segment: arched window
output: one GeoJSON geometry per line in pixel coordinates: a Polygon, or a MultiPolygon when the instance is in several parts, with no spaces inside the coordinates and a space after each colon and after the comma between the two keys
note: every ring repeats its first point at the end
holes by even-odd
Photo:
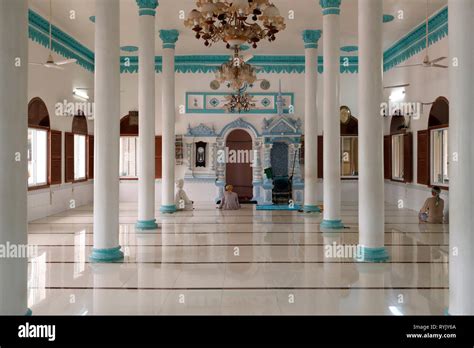
{"type": "Polygon", "coordinates": [[[138,175],[138,111],[130,111],[128,115],[121,118],[120,125],[120,170],[119,174],[121,179],[128,180],[132,180],[137,179],[138,175]]]}
{"type": "Polygon", "coordinates": [[[448,143],[449,119],[449,101],[444,97],[438,97],[432,105],[428,121],[428,125],[430,142],[430,174],[430,184],[448,187],[449,183],[448,164],[449,166],[448,143]]]}
{"type": "MultiPolygon", "coordinates": [[[[358,121],[356,117],[352,115],[350,109],[346,106],[340,106],[341,114],[340,130],[341,142],[340,148],[341,154],[341,179],[345,180],[358,178],[358,121]],[[342,117],[344,111],[346,114],[347,118],[342,117]]],[[[318,146],[317,150],[318,154],[317,159],[318,157],[318,178],[323,178],[323,145],[324,147],[323,135],[318,136],[318,146]]]]}
{"type": "Polygon", "coordinates": [[[88,135],[88,131],[87,120],[82,111],[79,111],[78,114],[73,117],[71,133],[66,133],[65,142],[65,152],[66,154],[65,169],[66,182],[71,182],[84,181],[92,175],[88,175],[88,162],[92,165],[90,160],[93,145],[92,141],[88,135]]]}
{"type": "Polygon", "coordinates": [[[30,189],[48,186],[49,180],[49,170],[48,161],[49,159],[48,142],[50,127],[49,113],[46,105],[41,98],[36,97],[31,100],[28,105],[28,186],[30,189]]]}
{"type": "Polygon", "coordinates": [[[358,178],[358,120],[354,116],[350,116],[349,120],[345,123],[341,122],[341,176],[343,179],[358,178]]]}
{"type": "Polygon", "coordinates": [[[391,117],[390,128],[390,135],[384,136],[384,177],[393,181],[406,182],[412,182],[413,166],[413,146],[412,133],[407,131],[409,128],[407,119],[401,111],[402,110],[396,110],[391,117]]]}
{"type": "MultiPolygon", "coordinates": [[[[139,115],[138,111],[130,111],[128,114],[121,118],[120,125],[120,168],[119,174],[121,180],[136,180],[138,177],[138,155],[139,115]]],[[[159,180],[162,176],[162,136],[155,136],[155,178],[159,180]]]]}

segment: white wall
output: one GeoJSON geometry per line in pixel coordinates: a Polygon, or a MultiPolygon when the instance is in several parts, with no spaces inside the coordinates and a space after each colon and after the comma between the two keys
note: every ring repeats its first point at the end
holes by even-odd
{"type": "MultiPolygon", "coordinates": [[[[410,87],[406,87],[406,93],[405,102],[432,102],[440,96],[445,96],[449,101],[449,90],[448,69],[413,67],[408,68],[393,68],[384,74],[384,86],[410,83],[410,87]]],[[[409,184],[399,183],[385,180],[385,200],[390,203],[397,204],[399,200],[402,200],[405,207],[415,210],[419,210],[423,204],[426,198],[430,196],[431,189],[424,185],[417,184],[417,131],[427,129],[428,125],[428,119],[431,106],[424,106],[422,115],[418,120],[412,119],[410,129],[413,134],[413,174],[414,182],[409,184]]],[[[431,59],[449,56],[448,37],[446,37],[429,47],[429,55],[431,59]]],[[[424,50],[399,65],[417,64],[422,62],[425,54],[424,50]]],[[[390,134],[390,124],[391,118],[385,119],[385,134],[390,134]]],[[[445,199],[446,217],[448,212],[448,192],[443,191],[442,197],[445,199]]],[[[384,97],[387,102],[391,90],[385,90],[384,97]]],[[[445,65],[449,63],[448,59],[439,63],[445,65]]]]}
{"type": "MultiPolygon", "coordinates": [[[[214,126],[218,133],[226,125],[240,116],[261,131],[264,117],[268,119],[276,115],[266,114],[246,114],[241,116],[234,114],[179,114],[179,107],[186,104],[185,98],[186,92],[214,92],[208,84],[215,78],[214,73],[204,73],[190,74],[176,73],[176,106],[175,110],[176,120],[176,134],[186,134],[189,123],[193,127],[203,123],[209,126],[214,126]]],[[[294,93],[295,101],[294,107],[295,111],[294,117],[304,122],[305,74],[275,74],[259,73],[257,77],[267,79],[272,84],[268,91],[261,90],[258,83],[248,92],[277,92],[280,78],[282,83],[282,92],[294,93]]],[[[128,74],[122,74],[121,81],[121,116],[127,115],[130,110],[138,110],[138,74],[128,74]]],[[[358,116],[357,95],[357,74],[348,74],[341,74],[340,83],[340,104],[349,106],[356,117],[358,116]]],[[[197,202],[212,202],[218,194],[214,183],[204,182],[186,182],[185,189],[190,197],[197,202]]],[[[120,201],[137,202],[137,181],[122,181],[120,185],[120,201]]],[[[156,74],[156,135],[161,134],[162,104],[161,96],[162,74],[156,74]]],[[[344,181],[342,187],[342,195],[343,201],[357,201],[357,181],[344,181]]],[[[322,134],[323,126],[322,120],[323,84],[323,74],[318,74],[318,91],[317,95],[318,113],[318,134],[322,134]]],[[[156,180],[156,203],[161,204],[161,180],[156,180]]],[[[176,166],[176,178],[184,178],[185,166],[176,166]]],[[[319,184],[318,197],[322,202],[322,183],[319,184]]],[[[231,90],[222,86],[218,91],[227,92],[231,90]]]]}
{"type": "MultiPolygon", "coordinates": [[[[66,132],[71,132],[72,126],[72,117],[55,116],[55,104],[65,99],[69,102],[81,102],[81,100],[74,98],[72,94],[73,89],[77,87],[93,88],[93,74],[76,64],[66,65],[65,70],[59,70],[30,65],[28,72],[28,100],[39,96],[45,103],[49,111],[51,129],[66,132]]],[[[62,184],[52,186],[46,189],[35,190],[28,193],[28,217],[29,221],[37,219],[69,209],[71,200],[75,201],[76,206],[92,202],[93,192],[92,181],[81,183],[64,183],[64,132],[62,142],[62,184]]],[[[47,49],[29,40],[29,62],[45,62],[49,53],[47,49]]],[[[93,135],[93,122],[88,120],[88,133],[93,135]]],[[[64,59],[55,53],[54,57],[59,60],[64,59]]],[[[88,94],[93,97],[93,89],[88,94]]]]}
{"type": "MultiPolygon", "coordinates": [[[[74,64],[67,67],[65,71],[59,71],[31,66],[29,70],[29,99],[38,96],[44,100],[50,113],[52,130],[71,131],[72,118],[54,116],[54,105],[64,99],[75,101],[71,93],[74,87],[84,87],[93,88],[93,74],[74,64]]],[[[410,69],[392,69],[384,74],[384,85],[407,83],[411,84],[406,90],[406,101],[432,101],[439,96],[448,97],[448,71],[443,69],[408,68],[410,69]]],[[[201,123],[212,125],[219,131],[238,116],[226,114],[179,114],[178,109],[180,105],[185,105],[185,92],[212,92],[208,83],[214,79],[214,74],[187,74],[177,73],[176,78],[176,134],[185,134],[189,123],[193,127],[201,123]]],[[[70,199],[76,199],[76,205],[92,202],[92,182],[78,184],[65,184],[57,185],[45,190],[33,191],[29,192],[29,220],[36,219],[68,208],[70,199]]],[[[416,184],[403,184],[385,181],[385,201],[396,204],[401,198],[407,208],[418,210],[429,193],[429,188],[416,184]]],[[[304,74],[258,74],[271,82],[270,92],[278,92],[278,79],[282,79],[282,91],[295,93],[295,116],[304,122],[304,74]]],[[[121,74],[121,116],[128,114],[128,110],[138,110],[138,74],[121,74]]],[[[349,106],[356,117],[358,116],[357,74],[341,74],[341,89],[340,104],[349,106]]],[[[214,184],[209,182],[188,182],[185,187],[191,198],[198,202],[213,201],[216,195],[214,184]]],[[[419,120],[412,120],[411,129],[414,134],[414,148],[413,165],[415,182],[417,177],[416,156],[417,151],[416,131],[427,128],[429,109],[427,106],[419,120]]],[[[137,200],[137,181],[123,181],[120,186],[120,201],[133,202],[137,200]]],[[[342,181],[342,201],[357,202],[357,181],[342,181]]],[[[156,134],[161,134],[161,74],[156,74],[156,134]]],[[[323,75],[318,73],[318,133],[322,134],[323,75]]],[[[447,37],[430,46],[430,56],[434,58],[440,56],[448,56],[447,37]]],[[[35,43],[30,42],[30,61],[44,61],[49,51],[35,43]]],[[[264,118],[269,118],[274,115],[248,114],[241,116],[260,130],[264,118]]],[[[413,64],[423,60],[423,51],[402,64],[413,64]]],[[[161,197],[161,180],[156,180],[156,202],[160,205],[161,197]]],[[[178,166],[176,171],[177,177],[184,177],[184,166],[178,166]]],[[[323,200],[322,183],[319,183],[318,199],[323,200]]],[[[385,121],[385,134],[389,134],[390,120],[385,121]]],[[[93,133],[93,122],[88,121],[89,133],[93,133]]],[[[250,91],[262,92],[258,86],[250,91]]],[[[388,90],[384,95],[388,101],[388,90]]],[[[442,193],[446,200],[448,193],[442,193]]],[[[93,97],[93,89],[89,94],[93,97]]],[[[227,90],[222,87],[221,91],[227,90]]]]}

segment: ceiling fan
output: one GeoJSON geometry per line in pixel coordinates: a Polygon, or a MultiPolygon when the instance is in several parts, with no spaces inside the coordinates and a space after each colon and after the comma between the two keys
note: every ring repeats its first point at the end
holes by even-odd
{"type": "Polygon", "coordinates": [[[41,66],[48,68],[52,68],[60,70],[64,70],[63,65],[74,63],[78,60],[74,59],[68,59],[60,61],[55,61],[52,54],[53,54],[52,49],[52,0],[50,0],[49,3],[50,7],[49,20],[49,47],[50,51],[48,56],[46,60],[46,62],[42,63],[31,62],[28,64],[32,65],[41,66]]]}
{"type": "Polygon", "coordinates": [[[449,67],[445,65],[437,64],[437,63],[445,59],[447,59],[447,57],[440,57],[432,60],[431,61],[428,53],[429,51],[429,27],[428,29],[429,21],[429,0],[427,0],[426,3],[426,21],[425,28],[426,26],[425,41],[425,56],[422,63],[416,64],[411,64],[407,65],[397,66],[394,68],[404,68],[417,66],[421,66],[427,68],[447,68],[449,67]]]}

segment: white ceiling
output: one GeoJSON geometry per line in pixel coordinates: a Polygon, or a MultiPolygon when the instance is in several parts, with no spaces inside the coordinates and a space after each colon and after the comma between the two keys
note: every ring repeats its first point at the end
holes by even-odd
{"type": "MultiPolygon", "coordinates": [[[[271,43],[263,42],[251,53],[258,54],[291,55],[303,55],[303,44],[301,38],[301,32],[305,29],[322,29],[322,15],[318,0],[274,0],[274,4],[279,8],[282,15],[286,16],[287,29],[278,34],[276,42],[271,43]],[[288,14],[290,10],[294,11],[295,19],[288,19],[288,14]]],[[[195,54],[222,54],[229,53],[221,42],[211,47],[204,47],[203,42],[194,38],[194,33],[189,29],[184,27],[183,22],[179,17],[179,11],[184,10],[187,15],[195,6],[195,0],[159,0],[160,5],[157,10],[156,29],[179,29],[180,38],[175,49],[178,55],[195,54]]],[[[94,24],[89,21],[89,17],[95,15],[95,0],[52,0],[53,10],[53,23],[94,51],[94,24]],[[70,10],[75,10],[76,18],[70,19],[70,10]]],[[[424,21],[426,10],[426,0],[379,0],[384,2],[384,13],[397,16],[394,21],[384,24],[384,48],[388,47],[416,26],[424,21]],[[404,20],[397,19],[398,11],[403,11],[404,20]]],[[[138,46],[138,12],[135,0],[116,0],[121,2],[121,44],[138,46]]],[[[342,0],[341,11],[341,46],[348,45],[357,45],[357,10],[358,0],[342,0]]],[[[44,17],[49,19],[49,0],[30,0],[30,7],[44,17]]],[[[428,0],[430,15],[447,5],[447,0],[428,0]]],[[[156,53],[161,54],[161,41],[157,34],[156,45],[156,53]]]]}

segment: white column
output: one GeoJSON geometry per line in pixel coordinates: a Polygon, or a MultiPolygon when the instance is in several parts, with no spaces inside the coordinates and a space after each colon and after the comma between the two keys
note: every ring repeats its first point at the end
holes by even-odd
{"type": "Polygon", "coordinates": [[[261,138],[256,138],[253,143],[253,161],[252,166],[253,180],[252,185],[253,183],[253,196],[252,200],[257,202],[257,204],[261,204],[263,200],[261,196],[261,191],[263,184],[263,174],[261,158],[261,154],[262,140],[261,138]]]}
{"type": "Polygon", "coordinates": [[[174,201],[175,164],[175,73],[174,69],[175,49],[175,44],[178,39],[180,33],[176,30],[160,30],[160,37],[163,41],[162,94],[162,204],[160,210],[163,213],[173,213],[177,210],[174,201]]]}
{"type": "Polygon", "coordinates": [[[318,120],[317,109],[317,80],[318,58],[318,42],[321,36],[321,30],[305,30],[302,35],[305,46],[305,112],[304,131],[305,141],[304,186],[304,212],[320,212],[316,199],[317,191],[317,133],[318,120]]]}
{"type": "Polygon", "coordinates": [[[358,87],[359,93],[359,158],[359,234],[360,254],[357,258],[361,261],[383,261],[388,259],[388,254],[384,246],[384,184],[383,161],[383,118],[380,113],[380,105],[382,101],[382,76],[383,68],[382,27],[383,9],[382,2],[370,0],[359,0],[358,10],[359,22],[358,26],[359,38],[359,83],[358,87]]]}
{"type": "Polygon", "coordinates": [[[96,0],[95,51],[95,111],[94,132],[95,136],[94,163],[95,167],[94,190],[94,246],[90,257],[92,261],[105,262],[119,260],[124,257],[119,245],[119,150],[120,128],[120,38],[120,10],[119,3],[115,0],[96,0]]]}
{"type": "Polygon", "coordinates": [[[450,223],[449,244],[450,248],[449,259],[449,315],[474,315],[474,229],[474,189],[472,183],[472,179],[474,175],[474,142],[472,136],[472,131],[474,124],[472,113],[472,87],[474,83],[474,43],[472,37],[473,30],[474,4],[473,0],[449,0],[448,4],[449,14],[449,86],[450,106],[449,145],[451,154],[449,172],[450,177],[449,200],[449,211],[450,223]]]}
{"type": "MultiPolygon", "coordinates": [[[[27,244],[27,108],[28,54],[28,24],[27,20],[28,6],[28,0],[0,0],[0,63],[0,116],[1,120],[0,135],[0,234],[0,244],[6,249],[8,244],[21,247],[27,244]]],[[[13,258],[8,257],[0,259],[0,315],[25,315],[27,311],[31,313],[27,308],[27,258],[13,258]]]]}
{"type": "Polygon", "coordinates": [[[340,40],[340,33],[339,12],[340,0],[320,0],[320,4],[322,8],[323,18],[324,51],[323,56],[324,66],[323,77],[324,81],[323,86],[323,172],[323,187],[324,203],[323,220],[321,224],[322,228],[339,229],[343,228],[341,217],[341,190],[340,167],[340,133],[339,100],[340,40]]]}
{"type": "Polygon", "coordinates": [[[157,1],[150,1],[136,0],[139,7],[139,123],[139,128],[138,151],[139,156],[138,165],[138,220],[136,226],[138,230],[153,230],[158,228],[155,217],[155,10],[158,5],[157,1]]]}

